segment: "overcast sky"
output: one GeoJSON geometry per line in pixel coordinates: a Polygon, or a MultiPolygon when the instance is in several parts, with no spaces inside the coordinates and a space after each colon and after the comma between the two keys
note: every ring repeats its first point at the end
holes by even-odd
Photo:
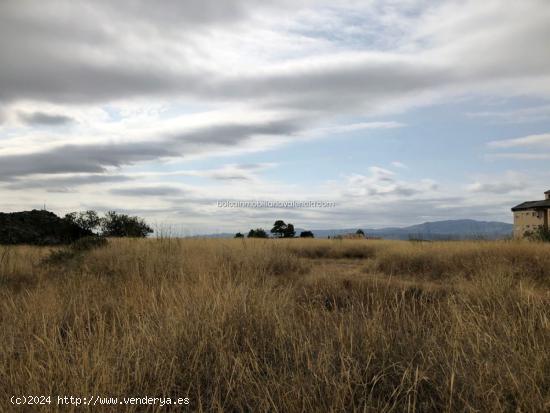
{"type": "Polygon", "coordinates": [[[541,199],[550,186],[550,0],[431,1],[427,0],[171,0],[154,3],[144,0],[60,1],[2,0],[0,6],[0,211],[14,211],[45,207],[59,214],[82,209],[113,210],[144,216],[151,222],[186,234],[244,230],[258,226],[268,227],[278,217],[303,228],[373,227],[465,218],[511,222],[511,206],[526,200],[541,199]],[[336,202],[336,208],[275,209],[218,208],[217,200],[320,200],[336,202]]]}

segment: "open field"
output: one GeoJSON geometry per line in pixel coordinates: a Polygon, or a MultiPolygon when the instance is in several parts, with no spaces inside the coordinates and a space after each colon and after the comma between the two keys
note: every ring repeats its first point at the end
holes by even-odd
{"type": "Polygon", "coordinates": [[[550,410],[550,245],[512,242],[433,242],[297,240],[150,240],[111,240],[107,246],[54,260],[48,259],[51,249],[28,247],[0,247],[0,411],[16,411],[9,401],[11,395],[152,396],[190,397],[190,407],[103,406],[92,409],[54,404],[30,411],[246,411],[315,412],[328,411],[403,412],[480,411],[541,412],[550,410]]]}

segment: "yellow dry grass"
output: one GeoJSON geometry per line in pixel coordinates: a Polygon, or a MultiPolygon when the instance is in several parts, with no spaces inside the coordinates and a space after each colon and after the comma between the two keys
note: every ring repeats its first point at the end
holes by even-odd
{"type": "MultiPolygon", "coordinates": [[[[0,247],[0,411],[17,411],[8,401],[12,395],[53,395],[155,396],[190,397],[191,405],[186,408],[131,406],[94,407],[91,411],[273,411],[288,412],[355,411],[370,412],[515,411],[529,412],[550,410],[550,245],[512,242],[444,242],[427,243],[351,240],[150,240],[111,240],[107,246],[55,263],[45,260],[50,251],[39,247],[0,247]]],[[[81,411],[87,408],[52,404],[35,411],[81,411]]]]}

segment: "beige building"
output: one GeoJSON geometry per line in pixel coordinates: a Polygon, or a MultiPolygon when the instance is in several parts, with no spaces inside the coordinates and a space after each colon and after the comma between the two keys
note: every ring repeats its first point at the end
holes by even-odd
{"type": "Polygon", "coordinates": [[[525,233],[534,231],[541,227],[547,230],[549,229],[550,215],[550,190],[545,192],[545,200],[524,202],[512,208],[514,215],[514,237],[519,238],[523,237],[525,233]]]}

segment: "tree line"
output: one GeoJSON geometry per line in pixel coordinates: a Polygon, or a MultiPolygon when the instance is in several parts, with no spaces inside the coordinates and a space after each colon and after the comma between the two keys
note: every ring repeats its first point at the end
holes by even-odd
{"type": "MultiPolygon", "coordinates": [[[[274,238],[296,238],[296,232],[293,223],[286,223],[282,220],[276,220],[270,232],[274,238]]],[[[247,236],[249,238],[269,238],[267,231],[262,228],[257,228],[255,229],[250,229],[247,236]]],[[[313,232],[309,231],[301,231],[299,237],[304,238],[314,238],[313,232]]],[[[243,238],[246,236],[239,232],[235,234],[235,238],[243,238]]]]}
{"type": "Polygon", "coordinates": [[[90,210],[82,212],[72,212],[65,215],[64,219],[76,225],[86,231],[104,237],[134,237],[141,238],[145,237],[149,234],[153,233],[153,229],[140,217],[121,214],[114,211],[107,211],[102,218],[96,211],[90,210]]]}

